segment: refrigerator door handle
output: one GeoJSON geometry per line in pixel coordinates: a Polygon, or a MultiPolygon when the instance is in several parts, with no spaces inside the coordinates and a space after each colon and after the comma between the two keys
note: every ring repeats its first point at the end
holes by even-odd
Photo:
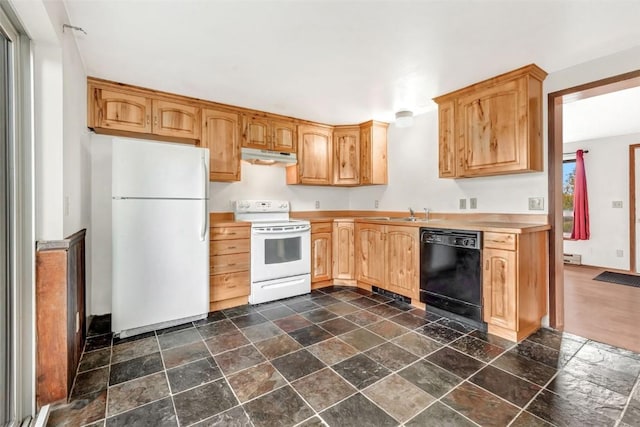
{"type": "Polygon", "coordinates": [[[207,230],[209,226],[208,203],[208,173],[206,160],[203,154],[202,158],[203,178],[203,197],[204,201],[203,206],[203,226],[201,231],[200,240],[205,241],[207,230]]]}

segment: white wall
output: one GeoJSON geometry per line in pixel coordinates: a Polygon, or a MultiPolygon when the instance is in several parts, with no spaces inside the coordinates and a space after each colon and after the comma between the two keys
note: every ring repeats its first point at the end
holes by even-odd
{"type": "Polygon", "coordinates": [[[629,250],[629,183],[628,148],[630,144],[640,143],[640,133],[606,138],[595,139],[564,144],[563,152],[574,152],[578,149],[590,150],[584,156],[587,181],[590,223],[590,239],[585,241],[564,240],[564,253],[582,254],[582,264],[619,269],[628,269],[630,265],[629,250]],[[612,201],[623,201],[623,208],[612,208],[612,201]],[[622,257],[617,257],[616,250],[624,251],[622,257]]]}
{"type": "Polygon", "coordinates": [[[331,210],[348,209],[350,188],[322,187],[286,185],[286,168],[277,166],[252,165],[241,161],[241,182],[223,183],[216,182],[210,184],[211,211],[232,211],[230,201],[242,199],[259,199],[290,200],[292,211],[306,211],[315,210],[315,201],[320,203],[320,210],[331,210]]]}
{"type": "Polygon", "coordinates": [[[415,117],[413,126],[408,128],[397,128],[392,124],[388,130],[388,185],[355,188],[351,190],[350,201],[350,209],[374,209],[375,199],[379,201],[379,210],[407,210],[410,206],[419,214],[425,207],[438,212],[489,212],[512,213],[545,213],[546,211],[528,211],[528,197],[547,197],[546,176],[545,172],[467,179],[438,179],[438,112],[434,110],[415,117]],[[467,199],[467,209],[459,210],[459,198],[477,198],[477,209],[471,210],[467,199]]]}

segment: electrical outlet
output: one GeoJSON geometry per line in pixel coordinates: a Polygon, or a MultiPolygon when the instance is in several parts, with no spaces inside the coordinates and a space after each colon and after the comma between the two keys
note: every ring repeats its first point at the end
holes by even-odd
{"type": "Polygon", "coordinates": [[[542,197],[530,197],[528,200],[528,204],[529,210],[543,210],[544,208],[544,198],[542,197]]]}
{"type": "Polygon", "coordinates": [[[623,257],[624,255],[624,251],[620,249],[616,250],[616,256],[619,257],[623,257]]]}
{"type": "Polygon", "coordinates": [[[612,208],[623,208],[623,201],[612,201],[612,208]]]}
{"type": "Polygon", "coordinates": [[[315,208],[318,209],[320,208],[320,201],[315,201],[315,208]]]}
{"type": "Polygon", "coordinates": [[[379,208],[379,200],[374,200],[374,208],[377,209],[379,208]]]}
{"type": "Polygon", "coordinates": [[[470,209],[477,209],[477,198],[474,197],[469,199],[470,205],[470,209]]]}
{"type": "Polygon", "coordinates": [[[459,209],[466,209],[466,199],[462,198],[464,199],[459,199],[459,209]]]}

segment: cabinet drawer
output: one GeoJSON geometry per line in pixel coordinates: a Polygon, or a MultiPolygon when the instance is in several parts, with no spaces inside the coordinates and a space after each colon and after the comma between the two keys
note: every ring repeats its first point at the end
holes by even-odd
{"type": "Polygon", "coordinates": [[[250,265],[250,253],[240,253],[238,254],[234,254],[214,256],[210,257],[210,274],[219,274],[236,272],[248,270],[250,265]]]}
{"type": "Polygon", "coordinates": [[[516,235],[511,233],[506,233],[484,232],[484,248],[490,248],[510,250],[516,250],[516,235]]]}
{"type": "Polygon", "coordinates": [[[250,238],[250,226],[242,226],[240,227],[212,227],[210,230],[210,239],[213,240],[236,239],[246,239],[250,238]]]}
{"type": "Polygon", "coordinates": [[[215,240],[210,242],[210,256],[215,256],[232,254],[250,252],[250,239],[237,239],[229,240],[215,240]]]}
{"type": "Polygon", "coordinates": [[[218,301],[249,295],[250,291],[249,272],[247,271],[232,273],[215,275],[210,277],[210,301],[218,301]]]}
{"type": "Polygon", "coordinates": [[[332,222],[319,222],[317,223],[312,223],[311,226],[311,233],[331,233],[333,228],[332,222]]]}

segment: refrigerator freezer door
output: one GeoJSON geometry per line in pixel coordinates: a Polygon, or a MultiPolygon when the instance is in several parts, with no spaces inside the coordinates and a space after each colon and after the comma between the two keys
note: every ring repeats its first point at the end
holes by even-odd
{"type": "Polygon", "coordinates": [[[209,238],[201,240],[202,214],[206,201],[202,200],[113,200],[112,210],[113,256],[112,325],[115,333],[127,330],[208,313],[209,304],[209,238]]]}
{"type": "Polygon", "coordinates": [[[177,144],[131,139],[113,138],[112,197],[155,198],[207,198],[209,181],[208,172],[209,156],[208,149],[199,148],[182,144],[177,144]]]}

